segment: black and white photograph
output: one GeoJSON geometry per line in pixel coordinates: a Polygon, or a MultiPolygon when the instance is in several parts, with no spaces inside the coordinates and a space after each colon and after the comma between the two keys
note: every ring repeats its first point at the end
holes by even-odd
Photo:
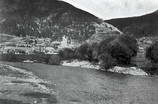
{"type": "Polygon", "coordinates": [[[158,0],[0,0],[0,104],[158,104],[158,0]]]}

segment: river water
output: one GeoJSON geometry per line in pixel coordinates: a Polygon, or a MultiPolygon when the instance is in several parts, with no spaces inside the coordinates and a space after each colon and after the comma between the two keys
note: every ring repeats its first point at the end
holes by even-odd
{"type": "Polygon", "coordinates": [[[55,88],[56,93],[57,91],[57,95],[58,103],[61,104],[158,104],[158,78],[156,77],[142,76],[136,76],[120,74],[108,72],[99,71],[95,70],[79,68],[66,67],[60,66],[54,66],[41,64],[33,63],[11,63],[5,62],[5,64],[8,64],[17,67],[22,68],[26,70],[31,71],[36,75],[43,79],[50,81],[56,85],[55,88]]]}

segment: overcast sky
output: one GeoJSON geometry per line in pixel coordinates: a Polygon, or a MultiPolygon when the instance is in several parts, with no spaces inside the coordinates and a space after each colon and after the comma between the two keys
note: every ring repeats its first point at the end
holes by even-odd
{"type": "Polygon", "coordinates": [[[95,15],[100,18],[105,19],[119,18],[124,17],[138,16],[141,15],[153,12],[153,11],[158,10],[158,0],[63,0],[79,8],[89,12],[95,15]]]}

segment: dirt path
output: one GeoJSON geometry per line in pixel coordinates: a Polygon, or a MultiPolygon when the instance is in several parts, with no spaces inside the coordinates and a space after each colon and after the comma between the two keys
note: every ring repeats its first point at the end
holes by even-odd
{"type": "Polygon", "coordinates": [[[42,64],[32,63],[18,63],[0,62],[2,63],[12,65],[16,67],[23,68],[32,72],[41,78],[51,81],[56,84],[55,89],[57,93],[57,95],[58,103],[63,104],[157,104],[158,100],[158,78],[155,77],[153,78],[142,76],[134,76],[119,74],[110,73],[98,71],[90,69],[85,69],[68,67],[58,66],[54,66],[42,64]]]}

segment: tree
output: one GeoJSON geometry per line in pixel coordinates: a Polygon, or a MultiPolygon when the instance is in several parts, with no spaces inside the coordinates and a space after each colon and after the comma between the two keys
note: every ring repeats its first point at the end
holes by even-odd
{"type": "Polygon", "coordinates": [[[99,52],[98,52],[99,54],[97,55],[105,54],[107,53],[111,55],[112,57],[113,58],[117,60],[117,64],[121,64],[126,65],[130,64],[131,58],[132,57],[136,56],[137,54],[138,47],[136,39],[130,36],[126,35],[121,35],[121,36],[109,38],[105,40],[102,41],[99,46],[99,52]]]}
{"type": "Polygon", "coordinates": [[[99,64],[101,69],[106,69],[106,70],[110,68],[111,68],[116,65],[116,61],[111,55],[107,53],[102,53],[104,54],[99,55],[98,59],[99,57],[99,64]]]}
{"type": "Polygon", "coordinates": [[[146,58],[148,59],[153,63],[158,63],[158,41],[157,41],[155,42],[151,45],[151,46],[146,49],[146,58]]]}
{"type": "Polygon", "coordinates": [[[147,48],[146,49],[146,57],[150,62],[147,63],[145,67],[146,68],[143,68],[145,72],[146,72],[151,75],[158,75],[158,41],[157,41],[152,44],[147,48]]]}
{"type": "Polygon", "coordinates": [[[83,44],[76,49],[75,52],[76,57],[82,60],[87,60],[92,61],[92,50],[91,46],[87,43],[85,43],[83,44]]]}

